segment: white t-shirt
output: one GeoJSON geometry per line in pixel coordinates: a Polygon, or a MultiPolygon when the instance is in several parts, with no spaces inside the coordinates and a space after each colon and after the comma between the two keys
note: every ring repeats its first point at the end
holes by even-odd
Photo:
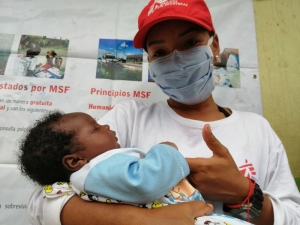
{"type": "MultiPolygon", "coordinates": [[[[97,122],[101,124],[109,124],[111,129],[115,130],[121,147],[136,147],[142,149],[148,149],[155,144],[165,141],[170,141],[175,143],[185,157],[211,157],[212,153],[205,143],[202,137],[202,130],[205,124],[210,124],[213,133],[222,144],[227,147],[240,170],[246,176],[248,176],[257,181],[264,193],[268,195],[273,204],[274,216],[274,225],[296,225],[300,224],[300,195],[290,170],[285,150],[281,142],[269,124],[264,118],[257,114],[232,110],[232,114],[228,117],[214,122],[203,122],[184,118],[175,113],[168,105],[166,101],[150,104],[134,100],[130,100],[118,104],[97,122]]],[[[57,202],[57,206],[53,212],[55,202],[51,202],[51,208],[45,201],[43,207],[44,213],[44,224],[49,224],[54,225],[60,223],[47,223],[45,218],[56,217],[59,219],[59,212],[65,202],[57,202]]],[[[218,202],[213,202],[215,213],[225,214],[222,209],[222,203],[218,202]]],[[[35,195],[30,199],[30,204],[38,204],[33,202],[43,201],[41,196],[35,195]]],[[[30,216],[34,217],[37,213],[30,209],[30,216]]],[[[36,209],[42,214],[39,206],[36,209]]]]}
{"type": "Polygon", "coordinates": [[[36,67],[37,59],[36,57],[30,58],[32,57],[26,57],[29,63],[28,70],[34,71],[36,67]]]}

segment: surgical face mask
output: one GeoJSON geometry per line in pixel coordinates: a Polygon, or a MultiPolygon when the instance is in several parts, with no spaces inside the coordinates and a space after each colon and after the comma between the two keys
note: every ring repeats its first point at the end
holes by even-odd
{"type": "Polygon", "coordinates": [[[155,60],[149,64],[150,75],[165,94],[174,100],[183,104],[192,105],[200,103],[208,98],[214,89],[214,85],[212,75],[213,68],[212,63],[212,52],[209,46],[200,46],[184,51],[178,51],[176,50],[168,56],[155,60]]]}

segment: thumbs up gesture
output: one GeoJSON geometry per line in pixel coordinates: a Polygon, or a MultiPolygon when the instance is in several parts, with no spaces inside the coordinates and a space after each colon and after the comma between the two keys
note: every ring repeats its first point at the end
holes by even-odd
{"type": "Polygon", "coordinates": [[[202,132],[202,136],[208,147],[213,153],[212,157],[208,158],[188,158],[186,159],[189,165],[191,172],[187,179],[192,183],[194,187],[198,189],[203,196],[205,200],[224,202],[230,204],[238,204],[244,201],[248,194],[249,188],[249,180],[241,174],[230,153],[227,148],[218,141],[211,131],[210,126],[206,123],[202,132]]]}

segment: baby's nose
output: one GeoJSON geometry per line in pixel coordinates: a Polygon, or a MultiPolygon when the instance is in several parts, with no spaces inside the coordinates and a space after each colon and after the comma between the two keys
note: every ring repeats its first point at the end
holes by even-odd
{"type": "Polygon", "coordinates": [[[110,126],[106,124],[107,125],[103,125],[103,126],[105,129],[110,130],[110,126]]]}

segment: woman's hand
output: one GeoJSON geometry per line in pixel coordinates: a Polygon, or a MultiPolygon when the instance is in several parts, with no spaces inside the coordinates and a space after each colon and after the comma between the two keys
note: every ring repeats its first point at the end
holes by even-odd
{"type": "Polygon", "coordinates": [[[225,146],[222,145],[215,137],[212,133],[208,124],[206,124],[202,132],[203,137],[209,149],[213,152],[213,156],[210,158],[188,158],[186,159],[189,165],[191,172],[187,179],[193,184],[194,187],[198,189],[206,200],[224,202],[230,204],[241,204],[248,195],[249,187],[249,180],[241,174],[230,153],[225,146]]]}
{"type": "Polygon", "coordinates": [[[199,217],[211,214],[213,210],[213,206],[211,204],[205,203],[199,200],[197,201],[185,202],[183,203],[170,205],[156,209],[146,211],[150,214],[146,217],[149,218],[147,219],[152,218],[152,221],[148,220],[149,223],[141,223],[143,224],[156,225],[154,224],[161,225],[159,224],[168,225],[194,225],[196,216],[197,217],[199,217]]]}

